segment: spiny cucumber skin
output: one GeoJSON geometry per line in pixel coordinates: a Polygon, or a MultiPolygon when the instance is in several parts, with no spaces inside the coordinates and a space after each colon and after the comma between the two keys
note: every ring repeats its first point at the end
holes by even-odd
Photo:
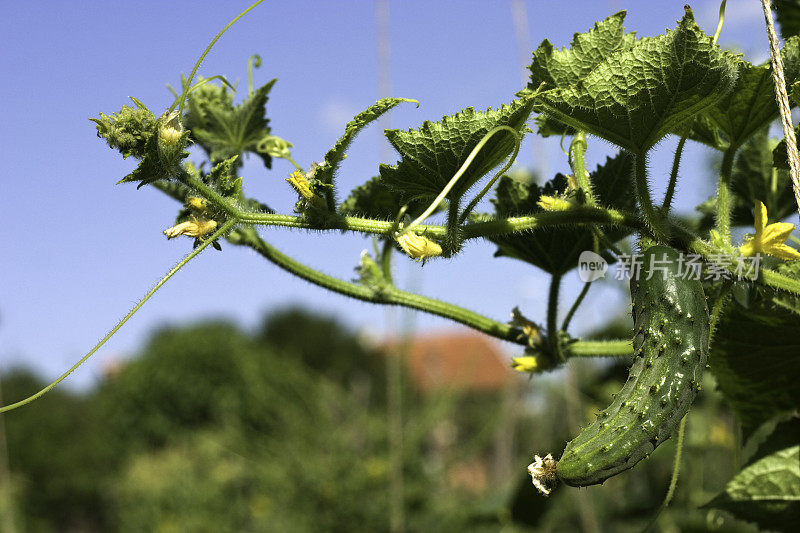
{"type": "Polygon", "coordinates": [[[602,412],[595,421],[568,444],[556,468],[557,476],[569,486],[586,486],[601,483],[610,477],[632,467],[672,435],[696,396],[708,356],[709,336],[709,315],[700,281],[678,277],[678,251],[664,246],[654,246],[643,252],[640,279],[631,278],[632,310],[634,321],[634,358],[627,381],[611,405],[602,412]],[[646,280],[652,256],[657,267],[663,266],[664,270],[653,269],[651,280],[646,280]]]}

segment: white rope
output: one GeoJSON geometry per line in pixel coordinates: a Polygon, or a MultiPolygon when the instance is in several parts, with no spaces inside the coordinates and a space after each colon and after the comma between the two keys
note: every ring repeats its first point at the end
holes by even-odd
{"type": "Polygon", "coordinates": [[[780,53],[778,40],[775,32],[771,9],[770,0],[762,0],[762,5],[765,17],[767,33],[770,45],[770,52],[775,84],[776,98],[780,114],[785,140],[795,198],[798,206],[798,212],[800,215],[800,159],[797,148],[797,143],[792,122],[788,96],[785,88],[786,84],[780,53]]]}

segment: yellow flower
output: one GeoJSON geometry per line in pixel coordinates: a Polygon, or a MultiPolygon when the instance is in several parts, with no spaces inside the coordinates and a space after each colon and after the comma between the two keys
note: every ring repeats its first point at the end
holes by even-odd
{"type": "Polygon", "coordinates": [[[784,243],[795,228],[794,224],[778,222],[767,225],[767,208],[760,200],[755,207],[754,213],[755,223],[755,235],[746,237],[745,243],[740,248],[740,252],[745,256],[752,256],[760,253],[764,253],[781,259],[792,260],[800,260],[800,252],[784,243]]]}
{"type": "Polygon", "coordinates": [[[296,191],[302,198],[316,207],[323,208],[325,207],[324,199],[314,193],[310,188],[310,183],[304,174],[298,170],[295,170],[286,180],[296,191]]]}
{"type": "Polygon", "coordinates": [[[516,371],[520,372],[535,373],[542,371],[540,363],[537,356],[523,356],[512,358],[512,368],[516,371]]]}
{"type": "Polygon", "coordinates": [[[217,228],[217,222],[211,219],[197,218],[191,215],[191,220],[183,222],[165,230],[163,233],[170,239],[183,235],[200,239],[217,228]]]}
{"type": "Polygon", "coordinates": [[[409,256],[418,261],[426,259],[430,257],[441,255],[442,249],[439,244],[421,235],[411,232],[394,237],[400,246],[409,256]]]}
{"type": "Polygon", "coordinates": [[[541,196],[537,203],[543,210],[548,211],[562,211],[569,210],[572,206],[570,202],[562,198],[550,196],[541,196]]]}

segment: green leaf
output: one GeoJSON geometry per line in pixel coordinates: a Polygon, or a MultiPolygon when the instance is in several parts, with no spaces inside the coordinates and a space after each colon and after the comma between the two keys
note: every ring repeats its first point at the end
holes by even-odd
{"type": "MultiPolygon", "coordinates": [[[[504,256],[526,261],[552,274],[562,274],[577,266],[580,252],[593,249],[593,233],[585,227],[557,227],[492,237],[488,239],[498,246],[495,256],[504,256]]],[[[493,203],[498,217],[522,216],[543,212],[537,203],[542,195],[551,196],[563,193],[567,187],[566,177],[560,174],[541,187],[532,181],[532,176],[513,178],[505,176],[500,180],[493,203]]],[[[635,205],[635,198],[632,193],[633,188],[631,180],[632,160],[627,154],[621,153],[607,160],[604,166],[600,166],[590,176],[598,202],[605,206],[623,209],[632,209],[635,205]]],[[[606,235],[612,242],[629,235],[629,230],[618,228],[607,228],[606,235]]]]}
{"type": "MultiPolygon", "coordinates": [[[[496,110],[490,109],[480,112],[470,107],[452,116],[446,116],[439,122],[425,121],[419,129],[406,131],[387,130],[386,135],[391,144],[400,154],[403,159],[395,166],[381,164],[380,174],[386,185],[399,192],[403,202],[433,199],[441,192],[466,160],[472,150],[490,130],[502,125],[509,126],[521,134],[526,130],[525,123],[532,110],[533,98],[528,95],[496,110]]],[[[500,131],[490,138],[477,155],[470,166],[446,196],[451,202],[456,201],[477,181],[510,155],[516,143],[510,132],[500,131]]]]}
{"type": "Polygon", "coordinates": [[[780,27],[781,36],[786,40],[792,36],[800,35],[800,0],[774,0],[772,4],[776,14],[776,19],[780,27]]]}
{"type": "Polygon", "coordinates": [[[353,189],[350,195],[338,208],[341,215],[360,216],[376,219],[390,220],[397,216],[402,204],[398,193],[385,186],[380,177],[374,177],[365,183],[353,189]]]}
{"type": "Polygon", "coordinates": [[[575,128],[595,134],[635,153],[644,153],[669,132],[674,131],[726,94],[732,87],[737,75],[737,65],[735,55],[721,51],[695,23],[691,10],[687,6],[685,15],[675,30],[653,38],[646,38],[636,41],[632,48],[612,54],[576,85],[542,93],[537,97],[544,109],[558,120],[575,128]]]}
{"type": "MultiPolygon", "coordinates": [[[[585,33],[575,33],[570,48],[555,49],[546,38],[533,53],[533,60],[529,68],[531,74],[528,89],[534,92],[544,82],[544,89],[562,88],[577,84],[610,55],[617,51],[631,48],[635,40],[635,33],[625,33],[623,26],[626,11],[621,11],[595,24],[593,29],[585,33]]],[[[551,135],[574,134],[574,129],[545,114],[537,117],[538,133],[546,137],[551,135]]]]}
{"type": "Polygon", "coordinates": [[[737,204],[743,203],[748,213],[738,217],[745,225],[752,225],[754,220],[752,213],[756,201],[761,201],[766,205],[771,222],[780,221],[796,211],[796,205],[789,171],[772,168],[772,154],[778,140],[769,138],[767,129],[763,129],[755,134],[738,152],[732,171],[732,191],[739,200],[737,204]]]}
{"type": "MultiPolygon", "coordinates": [[[[777,168],[786,170],[790,169],[786,144],[785,139],[782,139],[773,151],[773,165],[777,168]]],[[[791,103],[795,105],[800,105],[800,82],[795,82],[792,86],[789,94],[791,103]]],[[[800,139],[800,125],[795,127],[795,137],[800,139]]]]}
{"type": "Polygon", "coordinates": [[[588,32],[574,34],[570,48],[555,49],[546,38],[533,53],[533,61],[529,68],[531,74],[528,89],[535,90],[544,82],[546,89],[568,87],[576,84],[585,78],[600,64],[615,52],[632,48],[636,41],[635,33],[625,33],[623,23],[626,15],[626,11],[621,11],[595,24],[594,28],[588,32]]]}
{"type": "MultiPolygon", "coordinates": [[[[775,90],[772,69],[769,63],[757,66],[738,58],[738,75],[733,89],[725,96],[709,107],[704,113],[716,126],[730,144],[740,145],[759,130],[767,126],[778,118],[778,110],[775,98],[775,90]]],[[[793,37],[786,42],[781,51],[781,55],[787,85],[794,83],[800,73],[800,37],[793,37]]]]}
{"type": "MultiPolygon", "coordinates": [[[[720,389],[742,422],[744,433],[748,434],[765,421],[783,412],[797,409],[800,403],[800,339],[797,334],[800,329],[800,315],[791,309],[791,302],[779,303],[781,295],[760,290],[756,299],[747,303],[747,307],[735,300],[730,302],[714,333],[709,362],[720,389]]],[[[778,269],[795,268],[790,263],[778,269]]],[[[783,271],[789,276],[791,271],[783,271]]]]}
{"type": "Polygon", "coordinates": [[[800,436],[800,420],[795,419],[779,424],[768,440],[761,446],[753,459],[727,485],[724,491],[705,506],[723,509],[740,519],[757,523],[760,528],[781,531],[794,531],[800,521],[800,446],[797,441],[800,436]]]}
{"type": "MultiPolygon", "coordinates": [[[[754,221],[753,210],[757,201],[763,202],[767,206],[770,222],[780,221],[794,212],[796,207],[789,171],[773,168],[773,152],[778,140],[768,137],[768,129],[764,128],[751,136],[738,151],[732,169],[732,225],[753,227],[754,221]]],[[[716,197],[712,197],[697,208],[704,214],[703,227],[712,227],[716,211],[716,197]]]]}
{"type": "MultiPolygon", "coordinates": [[[[236,107],[232,103],[232,96],[227,92],[227,88],[208,83],[189,93],[185,125],[191,132],[193,139],[207,152],[212,163],[216,164],[235,155],[241,155],[247,152],[255,153],[261,158],[267,168],[271,168],[272,157],[257,150],[258,143],[270,133],[265,112],[269,92],[277,80],[273,79],[248,96],[246,100],[236,107]]],[[[242,164],[241,157],[236,164],[236,168],[242,164]]]]}
{"type": "Polygon", "coordinates": [[[534,91],[544,84],[544,89],[563,88],[577,84],[609,56],[620,50],[630,49],[636,41],[635,32],[625,33],[623,24],[627,12],[621,11],[603,20],[595,23],[594,28],[584,33],[575,33],[569,48],[555,49],[549,40],[545,39],[533,53],[533,62],[527,67],[530,71],[530,80],[527,87],[529,91],[534,91]]]}
{"type": "Polygon", "coordinates": [[[381,99],[371,106],[354,117],[345,127],[345,133],[340,137],[332,148],[327,152],[323,161],[316,169],[314,176],[321,184],[333,185],[334,176],[340,164],[346,157],[346,151],[358,133],[365,127],[385,113],[403,102],[411,102],[419,105],[418,101],[410,99],[389,97],[381,99]]]}
{"type": "Polygon", "coordinates": [[[239,155],[235,155],[214,166],[208,176],[205,178],[207,182],[219,191],[223,196],[230,197],[238,197],[242,196],[242,177],[233,177],[239,155]]]}

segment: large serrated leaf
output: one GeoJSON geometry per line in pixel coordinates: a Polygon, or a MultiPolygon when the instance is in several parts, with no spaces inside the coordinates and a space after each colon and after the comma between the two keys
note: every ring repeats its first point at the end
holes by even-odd
{"type": "MultiPolygon", "coordinates": [[[[709,107],[704,113],[718,128],[731,144],[739,146],[757,131],[767,126],[778,118],[778,110],[775,98],[775,90],[772,70],[769,63],[757,66],[753,65],[746,61],[738,59],[738,76],[732,90],[725,96],[709,107]]],[[[793,37],[786,42],[781,51],[781,55],[787,86],[792,84],[800,74],[800,37],[793,37]]]]}
{"type": "MultiPolygon", "coordinates": [[[[419,129],[406,131],[386,130],[386,137],[403,158],[396,166],[380,165],[380,173],[385,184],[399,192],[403,202],[432,199],[441,192],[466,160],[471,152],[488,132],[499,126],[508,126],[522,134],[526,128],[525,123],[532,110],[533,98],[526,96],[496,110],[476,111],[471,107],[437,122],[425,121],[419,129]]],[[[450,201],[456,201],[478,180],[508,157],[514,149],[515,140],[509,131],[500,131],[490,138],[477,155],[469,167],[447,196],[450,201]]]]}
{"type": "MultiPolygon", "coordinates": [[[[792,301],[784,301],[784,294],[760,291],[757,298],[745,307],[735,300],[730,303],[715,330],[709,361],[711,369],[718,381],[719,388],[741,420],[745,434],[749,434],[761,423],[780,413],[797,409],[800,405],[800,342],[800,313],[792,308],[792,301]]],[[[788,263],[778,268],[788,275],[792,275],[793,264],[788,263]]]]}
{"type": "MultiPolygon", "coordinates": [[[[247,99],[237,106],[232,105],[232,99],[225,88],[206,83],[200,90],[189,93],[188,100],[188,111],[185,118],[185,126],[191,130],[193,139],[208,153],[210,161],[215,164],[236,155],[242,155],[246,152],[256,153],[262,159],[266,167],[270,169],[272,158],[268,154],[258,152],[257,145],[270,131],[265,113],[269,92],[277,80],[273,79],[249,95],[247,99]]],[[[236,168],[242,164],[241,156],[236,164],[236,168]]]]}
{"type": "MultiPolygon", "coordinates": [[[[577,266],[580,252],[593,249],[593,235],[587,227],[558,227],[536,230],[529,232],[496,236],[489,239],[499,247],[495,255],[515,258],[532,264],[550,273],[562,274],[577,266]]],[[[497,188],[497,196],[492,200],[498,217],[520,216],[533,214],[543,211],[537,204],[541,196],[559,194],[565,190],[567,182],[563,175],[559,175],[541,187],[535,183],[503,176],[497,188]]],[[[608,158],[604,166],[600,166],[590,175],[598,202],[605,206],[631,210],[636,204],[631,181],[632,159],[626,154],[619,154],[613,158],[608,158]]],[[[608,228],[605,235],[613,242],[629,235],[629,231],[619,228],[608,228]]]]}
{"type": "Polygon", "coordinates": [[[546,112],[568,125],[597,135],[636,153],[644,153],[665,135],[676,129],[725,95],[734,84],[738,72],[735,55],[721,51],[695,23],[691,10],[687,6],[685,15],[675,30],[659,36],[636,41],[632,48],[613,54],[600,64],[576,86],[544,92],[538,96],[546,112]]]}
{"type": "Polygon", "coordinates": [[[345,133],[340,137],[332,148],[327,152],[323,161],[316,169],[314,176],[321,184],[332,185],[334,176],[341,162],[345,159],[347,150],[358,133],[365,127],[385,113],[403,102],[411,102],[419,104],[416,100],[390,97],[381,99],[365,110],[356,115],[345,127],[345,133]]]}
{"type": "Polygon", "coordinates": [[[760,447],[754,459],[729,482],[724,491],[705,506],[724,509],[738,518],[756,523],[762,528],[779,531],[795,531],[800,520],[800,446],[797,439],[800,435],[800,420],[794,419],[777,425],[774,432],[760,447]]]}

